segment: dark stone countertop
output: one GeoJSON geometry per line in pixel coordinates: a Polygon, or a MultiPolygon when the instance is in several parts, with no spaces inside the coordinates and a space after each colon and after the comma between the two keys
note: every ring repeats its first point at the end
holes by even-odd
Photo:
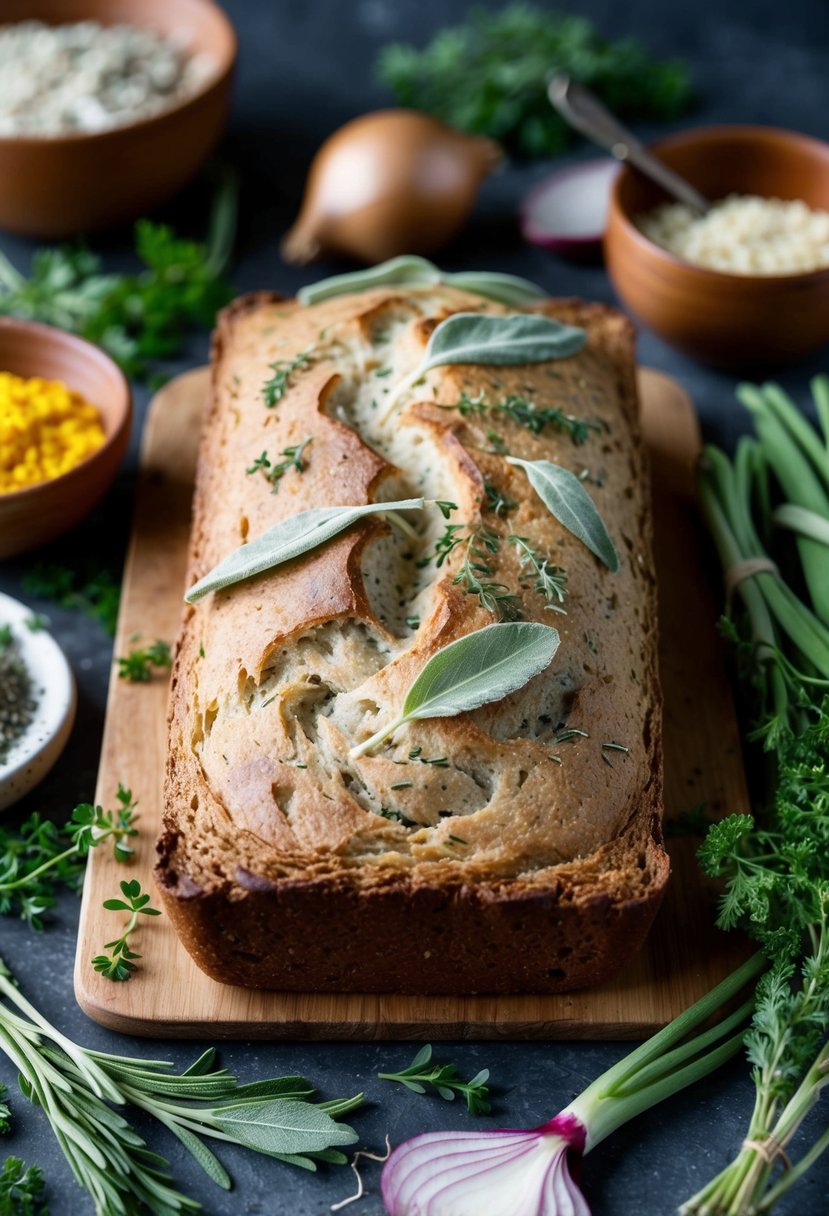
{"type": "MultiPolygon", "coordinates": [[[[324,136],[347,118],[390,101],[372,82],[371,67],[378,46],[392,39],[425,40],[435,29],[464,15],[466,0],[278,0],[226,0],[242,42],[234,114],[224,154],[242,169],[244,187],[241,238],[234,280],[240,290],[271,286],[290,293],[310,276],[281,264],[276,243],[296,211],[307,161],[324,136]]],[[[827,9],[815,0],[762,0],[670,6],[655,0],[585,0],[577,9],[595,18],[608,35],[636,34],[657,52],[685,57],[692,65],[701,100],[689,122],[762,121],[825,136],[827,9]]],[[[736,1151],[750,1112],[752,1093],[746,1064],[740,1061],[613,1134],[586,1162],[584,1189],[596,1216],[664,1216],[712,1176],[736,1151]]],[[[404,1067],[415,1051],[410,1044],[237,1043],[222,1047],[222,1061],[244,1080],[299,1071],[310,1076],[328,1098],[365,1090],[370,1105],[354,1119],[363,1143],[378,1147],[428,1129],[469,1124],[462,1107],[392,1089],[374,1078],[377,1070],[404,1067]]],[[[627,1049],[622,1043],[456,1043],[437,1050],[468,1076],[487,1065],[495,1085],[495,1113],[475,1127],[534,1125],[551,1115],[627,1049]]],[[[74,804],[93,795],[112,648],[98,624],[39,602],[74,666],[79,686],[79,713],[69,746],[47,781],[7,817],[11,823],[36,808],[62,821],[74,804]]],[[[513,222],[515,203],[546,167],[512,168],[487,183],[476,218],[441,260],[448,266],[486,266],[526,274],[556,294],[612,301],[612,290],[602,269],[570,266],[523,244],[513,222]]],[[[235,1149],[221,1152],[237,1184],[229,1196],[215,1188],[174,1140],[153,1125],[151,1142],[171,1159],[178,1184],[214,1214],[257,1213],[315,1216],[351,1192],[352,1174],[330,1169],[314,1176],[235,1149]]],[[[42,936],[11,920],[0,921],[0,950],[37,1006],[63,1030],[86,1044],[121,1053],[147,1053],[149,1043],[125,1041],[88,1021],[75,1004],[71,980],[78,901],[66,896],[42,936]]],[[[148,392],[136,388],[138,414],[128,460],[106,503],[83,525],[39,556],[73,566],[93,554],[118,571],[128,530],[137,448],[148,392]]],[[[651,335],[641,335],[640,360],[673,373],[691,391],[708,435],[729,443],[744,425],[731,377],[711,372],[675,354],[651,335]]],[[[16,1129],[1,1147],[45,1167],[52,1216],[67,1216],[92,1209],[74,1184],[43,1116],[12,1091],[16,1129]]],[[[827,1210],[829,1161],[824,1161],[780,1204],[780,1216],[819,1216],[827,1210]]],[[[163,214],[185,233],[199,235],[205,214],[205,189],[196,185],[163,214]]],[[[828,364],[824,353],[782,374],[782,381],[803,400],[810,375],[828,364]]],[[[96,242],[113,266],[129,265],[130,234],[118,231],[96,242]]],[[[20,596],[20,578],[35,557],[2,563],[0,589],[20,596]]],[[[153,1043],[151,1053],[183,1064],[195,1057],[201,1044],[153,1043]]],[[[368,1197],[349,1211],[379,1215],[377,1167],[366,1170],[368,1197]]],[[[205,360],[208,338],[196,337],[174,372],[205,360]]],[[[28,260],[29,243],[4,236],[0,248],[22,266],[28,260]]],[[[0,1057],[0,1077],[11,1085],[14,1070],[0,1057]]],[[[808,1125],[813,1137],[820,1125],[817,1113],[808,1125]]],[[[584,146],[573,157],[592,155],[584,146]]]]}

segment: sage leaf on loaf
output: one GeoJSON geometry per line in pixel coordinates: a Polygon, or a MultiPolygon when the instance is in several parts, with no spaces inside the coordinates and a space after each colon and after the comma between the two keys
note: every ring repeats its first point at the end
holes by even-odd
{"type": "Polygon", "coordinates": [[[368,752],[409,720],[454,716],[500,699],[521,688],[549,666],[559,646],[559,633],[554,627],[532,622],[503,622],[493,624],[471,633],[438,650],[427,662],[407,692],[400,714],[391,723],[351,750],[350,755],[355,758],[368,752]]]}
{"type": "Polygon", "coordinates": [[[571,472],[551,462],[543,460],[530,461],[515,457],[506,457],[509,463],[524,470],[532,486],[553,516],[576,537],[606,566],[615,574],[619,568],[619,557],[603,520],[582,482],[571,472]]]}
{"type": "Polygon", "coordinates": [[[438,366],[461,364],[496,365],[522,365],[572,356],[582,349],[586,341],[586,334],[584,330],[538,314],[518,313],[502,316],[491,316],[474,312],[460,312],[452,315],[438,325],[432,333],[421,361],[414,371],[397,385],[386,403],[391,406],[429,371],[438,366]]]}
{"type": "Polygon", "coordinates": [[[387,286],[424,286],[446,284],[510,305],[530,304],[544,298],[546,294],[542,288],[518,276],[503,273],[482,271],[453,273],[445,272],[427,259],[414,255],[405,255],[394,258],[370,268],[333,276],[300,289],[298,299],[302,305],[311,305],[332,297],[387,286]]]}
{"type": "Polygon", "coordinates": [[[314,508],[297,514],[279,522],[252,541],[236,549],[189,589],[184,599],[189,603],[195,603],[208,594],[225,588],[291,560],[320,546],[349,527],[362,517],[374,514],[385,515],[398,511],[423,509],[425,502],[423,497],[405,500],[361,505],[314,508]]]}
{"type": "Polygon", "coordinates": [[[350,1144],[358,1139],[357,1133],[348,1125],[335,1122],[325,1111],[307,1102],[281,1099],[266,1099],[257,1103],[247,1102],[219,1107],[211,1112],[213,1120],[220,1130],[230,1134],[241,1144],[260,1152],[286,1154],[319,1152],[332,1146],[350,1144]]]}

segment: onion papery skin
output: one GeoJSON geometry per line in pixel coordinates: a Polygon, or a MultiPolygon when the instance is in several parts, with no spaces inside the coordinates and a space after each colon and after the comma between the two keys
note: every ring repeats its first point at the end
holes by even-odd
{"type": "Polygon", "coordinates": [[[384,1168],[381,1183],[384,1205],[392,1216],[590,1216],[589,1208],[571,1172],[571,1158],[580,1159],[586,1138],[586,1127],[573,1114],[563,1114],[536,1129],[483,1132],[429,1132],[408,1140],[394,1150],[384,1168]]]}

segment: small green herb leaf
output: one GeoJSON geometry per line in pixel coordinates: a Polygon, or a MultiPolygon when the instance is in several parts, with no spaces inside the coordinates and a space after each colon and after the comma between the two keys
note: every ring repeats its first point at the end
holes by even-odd
{"type": "Polygon", "coordinates": [[[543,460],[531,461],[509,456],[507,462],[524,470],[532,486],[552,515],[614,573],[619,571],[619,558],[606,527],[591,498],[581,482],[573,473],[551,462],[543,460]]]}
{"type": "Polygon", "coordinates": [[[195,603],[209,593],[220,590],[280,565],[320,546],[365,516],[386,514],[390,512],[423,509],[425,499],[417,498],[392,502],[368,504],[360,506],[342,506],[315,508],[294,515],[276,524],[253,541],[235,550],[189,590],[185,597],[186,602],[195,603]]]}
{"type": "Polygon", "coordinates": [[[458,1075],[456,1066],[450,1063],[443,1065],[432,1063],[432,1045],[426,1044],[416,1055],[408,1067],[396,1073],[379,1073],[378,1078],[400,1083],[412,1092],[422,1094],[426,1092],[425,1085],[431,1085],[444,1100],[453,1101],[458,1091],[466,1098],[468,1110],[472,1115],[489,1113],[490,1105],[488,1101],[489,1091],[486,1083],[489,1078],[489,1070],[483,1068],[469,1082],[463,1082],[458,1075]]]}
{"type": "Polygon", "coordinates": [[[558,648],[560,636],[555,628],[532,622],[500,622],[470,633],[437,651],[428,661],[409,689],[400,714],[394,721],[351,750],[350,756],[357,757],[371,750],[406,722],[418,719],[454,716],[502,698],[522,687],[549,666],[558,648]]]}
{"type": "Polygon", "coordinates": [[[446,273],[426,259],[418,256],[403,255],[367,269],[334,276],[303,288],[298,293],[298,301],[304,305],[310,305],[335,296],[393,285],[410,286],[424,286],[446,284],[510,305],[530,304],[546,297],[543,289],[518,276],[493,272],[474,272],[446,273]]]}

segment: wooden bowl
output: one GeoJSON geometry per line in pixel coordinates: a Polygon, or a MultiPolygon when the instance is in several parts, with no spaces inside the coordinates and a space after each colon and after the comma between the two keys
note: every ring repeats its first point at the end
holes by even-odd
{"type": "Polygon", "coordinates": [[[210,54],[216,62],[216,71],[197,92],[157,115],[101,132],[0,138],[0,228],[37,237],[65,237],[136,219],[177,193],[195,174],[217,142],[226,124],[237,45],[230,21],[212,0],[3,0],[2,23],[34,18],[55,25],[91,19],[106,24],[127,23],[151,28],[163,34],[188,34],[194,51],[210,54]]]}
{"type": "MultiPolygon", "coordinates": [[[[702,361],[725,369],[742,370],[778,365],[799,358],[829,341],[829,269],[774,276],[731,274],[691,265],[652,242],[635,225],[634,218],[666,200],[663,191],[626,165],[614,184],[605,241],[605,261],[616,291],[630,312],[671,345],[702,361]]],[[[734,192],[803,200],[812,208],[829,209],[829,144],[782,129],[752,126],[723,126],[690,130],[655,143],[652,150],[712,200],[734,192]]]]}
{"type": "Polygon", "coordinates": [[[58,477],[18,491],[0,494],[0,558],[22,553],[51,540],[74,526],[97,504],[112,483],[129,440],[132,407],[129,385],[117,365],[98,347],[64,331],[41,324],[9,318],[0,318],[0,370],[27,377],[38,376],[62,381],[80,393],[100,411],[106,438],[102,446],[82,463],[58,477]]]}

